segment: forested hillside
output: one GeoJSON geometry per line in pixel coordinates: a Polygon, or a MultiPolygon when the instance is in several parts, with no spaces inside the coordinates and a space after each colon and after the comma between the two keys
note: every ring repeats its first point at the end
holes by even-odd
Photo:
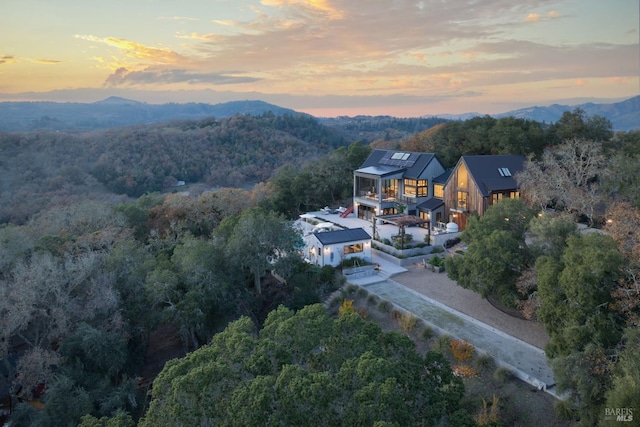
{"type": "Polygon", "coordinates": [[[271,112],[277,115],[303,115],[294,111],[261,101],[237,101],[218,104],[190,103],[182,104],[172,103],[157,105],[116,97],[111,97],[92,103],[21,102],[0,102],[0,132],[24,132],[38,130],[69,131],[87,131],[176,120],[196,120],[208,117],[225,118],[238,114],[245,114],[257,116],[271,112]]]}
{"type": "MultiPolygon", "coordinates": [[[[298,417],[301,401],[310,415],[333,407],[344,420],[413,424],[414,412],[406,413],[406,387],[426,382],[428,401],[437,402],[437,408],[415,401],[415,409],[437,424],[474,425],[467,410],[460,410],[464,383],[456,380],[440,354],[417,358],[404,336],[384,334],[354,315],[329,320],[317,305],[293,315],[294,311],[324,300],[345,282],[332,267],[319,268],[305,263],[299,252],[301,241],[290,220],[305,210],[349,201],[353,173],[370,153],[371,146],[434,151],[450,167],[462,154],[523,153],[531,156],[519,181],[524,193],[520,200],[503,199],[482,217],[471,220],[463,237],[467,251],[446,259],[447,272],[463,286],[513,306],[544,324],[552,340],[547,349],[560,389],[572,397],[557,407],[570,420],[593,426],[602,416],[603,407],[640,406],[637,353],[640,312],[638,255],[640,132],[613,133],[608,121],[576,109],[551,126],[519,119],[476,118],[465,122],[447,122],[410,137],[377,141],[373,144],[351,141],[309,117],[263,115],[175,122],[83,133],[36,132],[0,135],[0,358],[7,369],[0,371],[0,392],[14,397],[13,426],[52,426],[81,424],[131,426],[141,417],[148,424],[195,419],[193,413],[254,421],[267,408],[276,423],[298,417]],[[253,184],[250,189],[221,189],[189,193],[174,185],[180,180],[213,186],[253,184]],[[576,231],[576,218],[603,226],[608,234],[582,235],[576,231]],[[152,405],[148,406],[148,387],[164,365],[152,405]],[[311,348],[295,336],[309,337],[319,331],[311,348]],[[532,215],[552,207],[554,215],[532,215]],[[187,400],[194,410],[179,413],[187,400]],[[234,366],[233,378],[226,376],[228,366],[234,366]],[[202,389],[212,394],[199,401],[202,389]],[[190,351],[189,357],[166,364],[190,351]],[[208,399],[221,404],[213,410],[208,399]]],[[[481,411],[481,401],[466,401],[464,408],[481,411]]]]}
{"type": "Polygon", "coordinates": [[[195,121],[179,121],[82,133],[40,132],[0,134],[0,222],[23,222],[31,215],[48,204],[105,192],[136,197],[148,192],[172,189],[180,180],[187,183],[202,182],[211,187],[225,186],[242,187],[255,182],[267,181],[278,168],[285,164],[299,165],[317,159],[347,142],[340,135],[307,116],[278,116],[266,114],[260,117],[240,115],[220,120],[212,118],[195,121]]]}

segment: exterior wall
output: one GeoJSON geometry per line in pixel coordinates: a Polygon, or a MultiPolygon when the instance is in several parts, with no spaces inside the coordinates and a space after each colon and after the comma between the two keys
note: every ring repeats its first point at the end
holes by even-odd
{"type": "MultiPolygon", "coordinates": [[[[459,178],[464,175],[459,169],[467,167],[461,159],[454,169],[444,188],[445,213],[444,218],[445,222],[453,220],[459,227],[460,231],[464,230],[470,213],[474,212],[481,216],[486,212],[487,208],[493,204],[491,194],[487,197],[483,197],[481,192],[476,183],[471,175],[467,173],[468,179],[466,191],[468,195],[465,209],[456,209],[458,204],[459,178]]],[[[518,189],[504,190],[514,192],[518,189]]]]}
{"type": "Polygon", "coordinates": [[[465,229],[468,217],[470,212],[476,212],[480,215],[483,215],[486,209],[487,201],[482,195],[471,175],[467,173],[467,182],[466,190],[459,186],[459,178],[461,178],[460,167],[466,168],[462,161],[459,161],[452,173],[444,188],[445,215],[443,219],[446,222],[452,221],[458,224],[460,232],[465,229]],[[465,209],[457,209],[458,203],[458,190],[467,192],[467,199],[465,209]]]}
{"type": "Polygon", "coordinates": [[[340,265],[343,260],[353,258],[359,258],[367,260],[371,260],[371,240],[365,240],[339,243],[330,245],[323,245],[315,236],[311,236],[308,241],[305,250],[305,257],[313,264],[321,266],[329,265],[336,267],[340,265]],[[363,252],[360,252],[344,255],[344,247],[351,244],[361,244],[363,245],[363,252]]]}
{"type": "Polygon", "coordinates": [[[430,199],[433,195],[433,179],[441,175],[445,172],[445,169],[437,158],[434,158],[428,165],[418,179],[428,179],[428,197],[424,198],[420,202],[430,199]]]}
{"type": "Polygon", "coordinates": [[[417,205],[433,197],[433,179],[438,176],[444,173],[445,169],[437,158],[433,158],[417,178],[418,179],[427,179],[428,193],[426,197],[405,197],[404,177],[400,175],[387,176],[383,178],[371,176],[363,174],[359,175],[354,174],[353,181],[353,201],[355,218],[362,218],[358,208],[360,204],[374,208],[378,214],[382,214],[384,210],[392,209],[396,207],[396,203],[400,203],[406,206],[405,212],[411,211],[415,211],[417,205]],[[358,176],[365,177],[377,180],[376,184],[377,194],[374,195],[376,199],[365,197],[360,194],[364,189],[358,188],[357,182],[358,176]],[[382,194],[382,182],[386,179],[398,179],[397,193],[393,199],[385,199],[382,194]]]}

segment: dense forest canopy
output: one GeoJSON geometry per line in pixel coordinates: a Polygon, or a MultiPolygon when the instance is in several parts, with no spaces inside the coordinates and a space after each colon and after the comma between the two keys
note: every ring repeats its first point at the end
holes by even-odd
{"type": "MultiPolygon", "coordinates": [[[[14,413],[12,425],[77,425],[85,415],[129,426],[146,411],[146,387],[164,363],[149,352],[160,333],[162,343],[175,339],[174,358],[192,351],[192,357],[169,364],[154,398],[178,405],[169,393],[194,386],[192,369],[216,369],[234,361],[235,353],[215,366],[201,365],[197,358],[242,340],[254,359],[291,358],[294,346],[275,351],[283,344],[262,329],[272,310],[284,305],[266,324],[276,329],[297,310],[327,299],[344,281],[331,267],[321,269],[304,263],[298,252],[300,242],[289,221],[304,210],[350,201],[353,170],[359,167],[374,146],[433,151],[451,166],[459,155],[515,152],[529,155],[530,196],[496,204],[484,217],[471,220],[465,237],[468,253],[446,262],[448,272],[462,275],[459,284],[518,307],[544,323],[552,339],[549,351],[560,387],[571,397],[562,404],[566,414],[588,426],[600,419],[603,406],[639,406],[638,383],[639,268],[638,259],[640,132],[612,133],[608,122],[576,110],[552,126],[516,119],[477,118],[464,122],[446,122],[415,136],[367,142],[348,140],[309,117],[264,115],[176,122],[84,133],[38,132],[0,135],[0,354],[9,367],[0,387],[23,400],[14,413]],[[581,236],[575,230],[575,218],[587,218],[604,227],[609,235],[581,236]],[[181,180],[239,187],[187,193],[174,186],[181,180]],[[554,207],[556,215],[533,216],[542,207],[554,207]],[[552,175],[561,186],[538,185],[552,175]],[[41,411],[26,403],[33,398],[45,405],[41,411]],[[590,203],[572,203],[584,194],[590,203]],[[560,168],[555,176],[544,172],[560,168]]],[[[280,383],[283,391],[295,397],[298,380],[333,394],[332,407],[353,408],[356,419],[393,423],[371,386],[365,380],[357,392],[366,400],[349,401],[341,390],[323,388],[334,372],[312,372],[276,364],[251,381],[228,384],[233,393],[224,412],[254,419],[251,409],[233,411],[249,390],[261,390],[255,409],[266,403],[279,408],[275,421],[292,416],[289,403],[267,392],[270,384],[280,383]],[[378,411],[360,410],[369,401],[378,411]]],[[[423,367],[400,338],[374,333],[357,318],[333,320],[318,316],[310,309],[316,322],[346,326],[356,335],[328,335],[332,344],[360,334],[358,327],[390,345],[372,349],[363,344],[358,366],[375,377],[389,351],[406,355],[415,366],[423,367]]],[[[393,404],[396,388],[412,373],[404,371],[394,378],[382,376],[381,397],[393,404]]],[[[425,397],[441,404],[431,420],[452,416],[456,401],[438,392],[425,397]],[[443,397],[452,405],[443,410],[443,397]]],[[[156,408],[145,418],[149,423],[166,415],[156,408]]],[[[344,370],[351,376],[356,362],[345,362],[344,370]]],[[[441,374],[448,379],[450,371],[443,363],[441,374]]],[[[313,348],[309,360],[319,357],[313,348]]]]}

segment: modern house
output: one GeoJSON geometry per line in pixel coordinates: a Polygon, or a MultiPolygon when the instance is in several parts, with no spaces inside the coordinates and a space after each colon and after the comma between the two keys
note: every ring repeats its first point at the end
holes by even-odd
{"type": "Polygon", "coordinates": [[[490,206],[503,198],[519,198],[520,195],[515,175],[524,168],[525,157],[521,155],[479,155],[475,156],[462,156],[448,178],[444,186],[443,196],[446,220],[457,224],[460,231],[465,229],[469,215],[474,212],[481,216],[486,210],[490,206]]]}
{"type": "Polygon", "coordinates": [[[429,224],[444,229],[446,220],[445,212],[444,193],[444,187],[448,179],[451,174],[452,170],[448,170],[433,179],[433,197],[417,205],[417,215],[422,219],[429,220],[429,224]]]}
{"type": "MultiPolygon", "coordinates": [[[[434,197],[434,178],[441,176],[445,172],[445,168],[433,153],[408,152],[389,150],[374,150],[362,165],[354,173],[354,212],[357,218],[372,220],[375,216],[403,213],[417,215],[418,207],[434,197]]],[[[428,206],[423,212],[431,212],[428,206]]]]}
{"type": "Polygon", "coordinates": [[[330,231],[314,232],[305,237],[305,255],[312,264],[323,266],[330,265],[336,267],[344,260],[356,257],[370,261],[371,259],[371,237],[363,228],[355,228],[330,231]]]}

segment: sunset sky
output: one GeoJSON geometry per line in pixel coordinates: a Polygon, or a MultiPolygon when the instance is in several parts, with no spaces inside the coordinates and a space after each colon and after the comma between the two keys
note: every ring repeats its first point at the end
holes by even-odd
{"type": "Polygon", "coordinates": [[[639,0],[384,0],[0,0],[0,101],[45,100],[64,102],[94,102],[113,95],[155,104],[171,102],[204,102],[213,104],[234,100],[258,99],[318,116],[382,114],[400,117],[471,112],[493,114],[523,107],[556,103],[611,102],[640,95],[639,0]]]}

